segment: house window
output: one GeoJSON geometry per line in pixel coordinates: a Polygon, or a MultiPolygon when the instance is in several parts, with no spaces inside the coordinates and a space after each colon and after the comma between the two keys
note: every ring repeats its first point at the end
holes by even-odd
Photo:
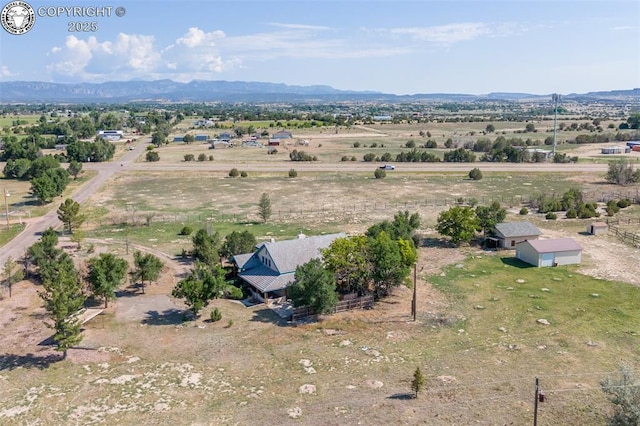
{"type": "Polygon", "coordinates": [[[514,247],[515,245],[515,240],[511,240],[511,247],[514,247]]]}

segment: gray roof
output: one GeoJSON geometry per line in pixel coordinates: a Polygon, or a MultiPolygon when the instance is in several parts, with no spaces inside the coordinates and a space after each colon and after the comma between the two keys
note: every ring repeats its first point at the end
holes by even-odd
{"type": "Polygon", "coordinates": [[[529,244],[539,253],[550,253],[554,252],[575,251],[581,251],[582,247],[572,238],[562,238],[560,239],[552,239],[532,240],[526,241],[520,244],[529,244]]]}
{"type": "Polygon", "coordinates": [[[297,267],[306,263],[315,258],[321,257],[321,250],[328,247],[335,239],[345,237],[345,233],[339,233],[319,236],[301,238],[276,242],[264,242],[256,245],[256,252],[233,256],[233,260],[241,270],[238,275],[247,282],[263,292],[277,290],[287,287],[294,279],[294,274],[297,267]],[[271,269],[264,265],[256,254],[262,249],[266,250],[271,258],[275,269],[271,269]]]}
{"type": "Polygon", "coordinates": [[[510,222],[508,223],[502,223],[496,224],[495,229],[499,236],[506,238],[524,236],[540,235],[543,233],[535,226],[529,222],[510,222]]]}

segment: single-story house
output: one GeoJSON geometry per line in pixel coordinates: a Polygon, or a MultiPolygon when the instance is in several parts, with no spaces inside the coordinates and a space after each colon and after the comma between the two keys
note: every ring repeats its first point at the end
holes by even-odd
{"type": "Polygon", "coordinates": [[[257,245],[256,250],[252,253],[241,254],[233,256],[231,260],[238,269],[238,275],[248,286],[255,298],[262,301],[266,301],[270,298],[286,296],[286,289],[295,279],[295,271],[297,267],[306,263],[315,258],[321,258],[321,250],[327,248],[337,238],[346,237],[345,233],[337,233],[311,237],[307,237],[301,234],[294,240],[264,242],[257,245]]]}
{"type": "Polygon", "coordinates": [[[515,248],[517,243],[525,241],[538,239],[542,232],[534,225],[531,222],[509,222],[495,224],[495,238],[497,238],[499,247],[504,248],[515,248]]]}
{"type": "Polygon", "coordinates": [[[600,234],[607,233],[608,229],[608,224],[604,222],[593,222],[587,226],[587,233],[594,235],[598,235],[600,234]]]}
{"type": "Polygon", "coordinates": [[[232,139],[232,135],[228,133],[221,133],[218,137],[219,140],[228,142],[232,139]]]}
{"type": "Polygon", "coordinates": [[[268,140],[268,146],[279,146],[280,144],[280,139],[274,138],[272,138],[268,140]]]}
{"type": "Polygon", "coordinates": [[[197,142],[207,142],[209,138],[207,134],[196,134],[194,138],[194,141],[197,142]]]}
{"type": "Polygon", "coordinates": [[[292,133],[288,131],[282,130],[277,132],[272,135],[271,139],[288,139],[292,138],[292,133]]]}
{"type": "Polygon", "coordinates": [[[538,239],[521,242],[516,245],[516,258],[530,264],[539,267],[545,267],[562,265],[577,264],[581,263],[582,248],[573,238],[562,238],[560,239],[538,239]]]}
{"type": "Polygon", "coordinates": [[[184,136],[174,136],[173,138],[173,142],[176,143],[183,143],[184,141],[184,136]]]}

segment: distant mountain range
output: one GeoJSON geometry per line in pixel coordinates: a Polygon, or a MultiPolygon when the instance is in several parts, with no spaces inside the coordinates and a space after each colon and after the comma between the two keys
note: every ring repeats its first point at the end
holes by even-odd
{"type": "MultiPolygon", "coordinates": [[[[499,100],[512,101],[549,99],[550,95],[540,95],[524,93],[491,93],[484,95],[440,93],[427,94],[399,95],[370,91],[345,91],[322,85],[303,86],[258,82],[224,81],[207,81],[197,80],[185,83],[168,80],[155,81],[131,81],[96,83],[55,83],[31,81],[20,81],[0,82],[0,103],[110,103],[138,101],[143,102],[277,102],[380,101],[392,102],[433,101],[455,102],[481,100],[499,100]]],[[[630,90],[622,90],[563,95],[563,99],[582,100],[599,100],[640,102],[640,87],[630,90]]]]}

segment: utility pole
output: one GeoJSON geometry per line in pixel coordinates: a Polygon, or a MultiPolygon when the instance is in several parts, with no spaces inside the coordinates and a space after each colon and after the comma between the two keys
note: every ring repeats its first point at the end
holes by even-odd
{"type": "Polygon", "coordinates": [[[416,321],[417,309],[417,263],[414,263],[413,289],[412,310],[413,321],[415,322],[416,321]]]}
{"type": "Polygon", "coordinates": [[[534,410],[534,426],[537,426],[537,416],[538,400],[539,384],[539,380],[537,376],[535,379],[535,391],[534,410]]]}
{"type": "Polygon", "coordinates": [[[7,228],[8,230],[10,226],[9,219],[9,214],[7,198],[9,195],[7,192],[6,187],[7,186],[3,187],[4,196],[4,200],[6,217],[6,222],[7,228]]]}
{"type": "Polygon", "coordinates": [[[560,99],[560,95],[559,95],[555,93],[552,96],[552,100],[554,104],[554,124],[553,145],[553,156],[555,157],[557,149],[557,111],[558,103],[560,99]]]}

